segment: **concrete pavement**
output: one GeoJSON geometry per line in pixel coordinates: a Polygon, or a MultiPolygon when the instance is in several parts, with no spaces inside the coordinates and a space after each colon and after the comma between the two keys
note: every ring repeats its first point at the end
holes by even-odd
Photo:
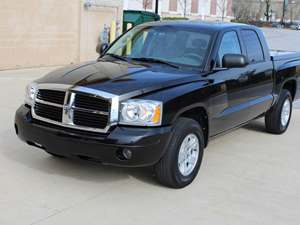
{"type": "Polygon", "coordinates": [[[31,147],[18,140],[14,132],[13,125],[14,113],[17,107],[23,102],[25,85],[53,68],[42,68],[17,71],[6,71],[0,72],[0,113],[0,225],[165,225],[242,225],[298,225],[300,220],[299,206],[300,198],[300,155],[299,146],[300,110],[294,110],[293,117],[289,130],[283,135],[279,136],[265,133],[262,120],[255,121],[245,127],[211,141],[205,153],[202,166],[198,176],[192,185],[182,190],[173,190],[158,185],[149,169],[129,169],[109,167],[87,162],[53,158],[42,151],[31,147]]]}
{"type": "Polygon", "coordinates": [[[300,51],[300,46],[299,42],[300,38],[300,31],[291,30],[285,29],[263,28],[264,29],[262,29],[268,42],[270,49],[275,50],[279,50],[296,51],[300,51]]]}

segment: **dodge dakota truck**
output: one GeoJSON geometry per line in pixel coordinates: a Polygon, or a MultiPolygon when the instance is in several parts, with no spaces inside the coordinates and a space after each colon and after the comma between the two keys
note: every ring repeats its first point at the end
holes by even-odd
{"type": "Polygon", "coordinates": [[[210,23],[195,21],[173,21],[148,23],[134,27],[120,37],[110,45],[103,44],[97,47],[100,56],[97,60],[63,68],[54,71],[28,85],[26,89],[25,103],[17,110],[15,118],[15,130],[20,139],[57,157],[72,157],[111,165],[129,167],[152,167],[159,182],[166,186],[174,188],[183,188],[191,183],[199,171],[204,151],[210,139],[244,125],[257,118],[265,117],[266,131],[275,134],[282,134],[287,130],[291,118],[293,101],[300,96],[300,54],[295,52],[270,51],[263,34],[258,28],[248,25],[228,23],[210,23]]]}

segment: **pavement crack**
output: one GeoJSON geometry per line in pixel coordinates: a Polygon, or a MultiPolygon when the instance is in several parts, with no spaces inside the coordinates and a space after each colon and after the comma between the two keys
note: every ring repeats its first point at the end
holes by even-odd
{"type": "MultiPolygon", "coordinates": [[[[78,207],[76,206],[81,205],[92,200],[96,198],[100,193],[98,193],[84,200],[74,204],[68,207],[64,208],[60,210],[56,210],[57,212],[51,214],[45,217],[35,221],[29,225],[36,225],[41,223],[55,216],[59,215],[72,209],[78,207]]],[[[103,192],[102,193],[103,195],[103,192]]]]}

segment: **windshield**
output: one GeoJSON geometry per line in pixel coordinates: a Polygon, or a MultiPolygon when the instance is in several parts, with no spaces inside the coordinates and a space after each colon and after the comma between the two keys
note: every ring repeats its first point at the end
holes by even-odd
{"type": "Polygon", "coordinates": [[[179,65],[197,67],[202,67],[210,45],[211,35],[201,31],[202,30],[194,30],[182,28],[183,27],[178,28],[167,26],[140,26],[134,28],[125,34],[108,50],[106,54],[124,57],[136,60],[143,60],[150,59],[154,59],[158,61],[171,63],[179,65]]]}

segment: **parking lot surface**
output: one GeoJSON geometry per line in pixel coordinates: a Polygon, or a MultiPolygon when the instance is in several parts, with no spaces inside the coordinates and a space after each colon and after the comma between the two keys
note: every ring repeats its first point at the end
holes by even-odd
{"type": "Polygon", "coordinates": [[[296,51],[300,51],[300,31],[283,29],[264,28],[262,29],[268,42],[270,49],[275,50],[281,50],[296,51]]]}
{"type": "MultiPolygon", "coordinates": [[[[13,71],[0,71],[0,114],[0,225],[199,225],[298,225],[300,220],[299,206],[300,198],[300,153],[299,149],[300,111],[296,104],[289,130],[284,135],[278,136],[265,133],[263,120],[255,121],[244,127],[211,141],[205,153],[201,169],[198,176],[193,184],[182,190],[175,190],[162,187],[156,183],[150,169],[130,169],[110,167],[88,162],[54,158],[40,150],[33,148],[18,140],[14,132],[13,126],[14,114],[18,106],[23,103],[25,85],[54,68],[41,68],[13,71]]],[[[300,47],[298,33],[291,34],[280,30],[268,30],[266,35],[270,42],[271,48],[278,43],[278,35],[285,35],[290,42],[285,46],[281,43],[281,49],[296,50],[300,49],[289,49],[291,40],[300,47]]]]}

